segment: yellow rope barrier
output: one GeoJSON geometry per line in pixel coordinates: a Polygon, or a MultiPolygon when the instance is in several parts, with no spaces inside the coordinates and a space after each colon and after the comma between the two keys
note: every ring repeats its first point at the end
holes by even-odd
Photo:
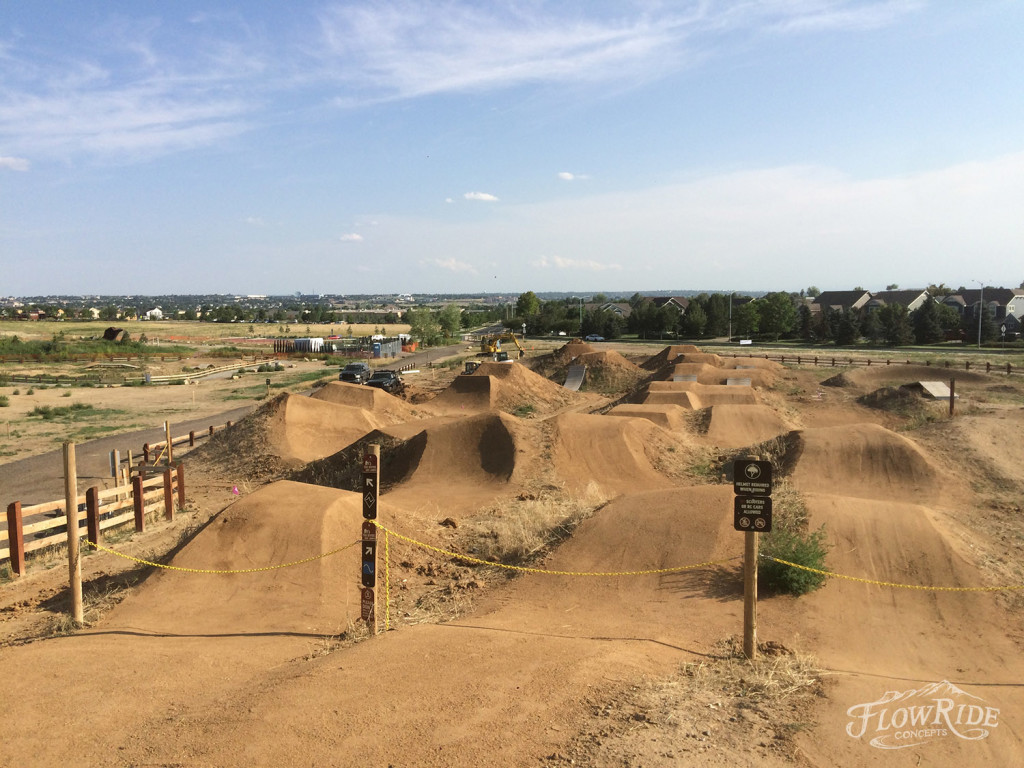
{"type": "Polygon", "coordinates": [[[385,540],[390,535],[414,545],[446,556],[472,563],[496,567],[514,571],[537,574],[582,577],[619,577],[649,575],[673,573],[723,564],[736,560],[738,556],[722,560],[705,562],[683,566],[667,568],[632,571],[604,572],[560,571],[504,564],[481,559],[436,547],[392,531],[375,521],[371,521],[374,525],[385,533],[385,540]]]}
{"type": "Polygon", "coordinates": [[[791,567],[829,577],[837,578],[856,582],[886,587],[927,591],[958,592],[987,592],[1024,590],[1024,585],[981,587],[950,587],[914,585],[868,579],[821,570],[791,562],[767,555],[762,555],[763,558],[791,567]]]}
{"type": "Polygon", "coordinates": [[[157,563],[112,550],[86,540],[88,544],[96,549],[122,558],[153,567],[174,571],[199,574],[246,574],[276,570],[304,564],[328,557],[346,550],[360,543],[358,540],[344,546],[322,554],[287,563],[269,566],[241,569],[222,570],[190,568],[157,563]]]}

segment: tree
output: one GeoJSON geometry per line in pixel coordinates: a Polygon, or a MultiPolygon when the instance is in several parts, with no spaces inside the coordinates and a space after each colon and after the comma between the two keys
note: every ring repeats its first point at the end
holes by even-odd
{"type": "Polygon", "coordinates": [[[817,298],[821,293],[820,289],[816,286],[811,285],[806,290],[806,295],[812,298],[817,298]]]}
{"type": "Polygon", "coordinates": [[[760,317],[760,333],[769,334],[777,341],[782,335],[790,333],[796,324],[796,310],[789,294],[785,292],[773,292],[765,295],[758,302],[758,310],[760,317]]]}
{"type": "Polygon", "coordinates": [[[750,302],[737,306],[733,312],[733,330],[736,335],[749,338],[756,334],[758,331],[760,320],[757,303],[755,302],[750,302]]]}
{"type": "Polygon", "coordinates": [[[455,337],[459,332],[461,328],[461,310],[457,304],[447,304],[440,312],[437,319],[441,329],[446,337],[455,337]]]}
{"type": "Polygon", "coordinates": [[[909,344],[914,340],[913,330],[907,308],[901,304],[886,304],[878,312],[883,338],[889,346],[900,346],[909,344]]]}
{"type": "Polygon", "coordinates": [[[434,314],[427,308],[412,308],[406,314],[406,320],[410,326],[410,335],[427,345],[431,345],[439,343],[442,337],[440,324],[434,314]]]}
{"type": "Polygon", "coordinates": [[[705,329],[708,323],[708,317],[704,310],[699,303],[691,302],[686,313],[682,319],[682,332],[685,337],[690,338],[699,339],[704,335],[705,329]]]}
{"type": "Polygon", "coordinates": [[[807,342],[813,341],[814,335],[812,321],[812,316],[810,308],[807,304],[801,304],[798,309],[798,325],[801,339],[807,342]]]}
{"type": "Polygon", "coordinates": [[[877,312],[867,312],[862,319],[861,324],[861,334],[873,344],[878,344],[882,337],[882,329],[877,312]]]}
{"type": "Polygon", "coordinates": [[[944,331],[940,322],[937,304],[930,297],[917,309],[911,313],[911,320],[916,344],[933,344],[943,341],[945,337],[944,331]]]}
{"type": "Polygon", "coordinates": [[[533,291],[527,291],[519,296],[516,303],[516,315],[523,318],[529,318],[539,313],[541,305],[540,300],[533,291]]]}
{"type": "Polygon", "coordinates": [[[700,303],[707,316],[707,324],[705,328],[705,335],[715,337],[726,336],[729,328],[730,296],[720,293],[716,293],[707,297],[706,301],[700,303]]]}
{"type": "Polygon", "coordinates": [[[853,345],[860,339],[860,325],[859,318],[855,310],[847,309],[840,314],[837,332],[835,339],[836,345],[853,345]]]}
{"type": "Polygon", "coordinates": [[[886,285],[886,290],[889,291],[894,291],[899,289],[899,285],[895,283],[894,283],[886,285]]]}

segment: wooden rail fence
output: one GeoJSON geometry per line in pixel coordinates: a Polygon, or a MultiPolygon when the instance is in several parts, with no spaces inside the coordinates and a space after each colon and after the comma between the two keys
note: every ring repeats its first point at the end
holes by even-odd
{"type": "MultiPolygon", "coordinates": [[[[735,359],[754,358],[769,360],[776,360],[783,364],[809,365],[830,367],[863,365],[867,366],[916,365],[944,370],[960,370],[960,365],[951,365],[947,359],[940,364],[935,364],[930,360],[922,361],[886,359],[882,361],[877,359],[834,356],[786,355],[753,354],[720,353],[721,357],[731,357],[735,359]]],[[[978,364],[966,359],[962,369],[966,371],[1004,372],[1008,375],[1019,374],[1024,370],[1020,367],[1014,368],[1011,363],[993,365],[990,361],[978,364]]]]}
{"type": "MultiPolygon", "coordinates": [[[[194,447],[195,443],[198,438],[213,436],[216,430],[222,429],[232,426],[232,422],[228,421],[222,425],[210,425],[207,431],[191,431],[187,434],[171,438],[171,447],[186,444],[190,447],[194,447]]],[[[167,448],[167,439],[153,443],[144,443],[143,448],[143,459],[146,464],[157,464],[163,457],[167,448]]]]}
{"type": "MultiPolygon", "coordinates": [[[[173,520],[176,498],[178,510],[185,505],[185,478],[183,464],[172,467],[140,467],[129,483],[104,490],[94,485],[76,499],[79,509],[85,506],[84,532],[90,542],[99,544],[102,531],[121,526],[133,521],[136,533],[144,531],[148,514],[162,512],[165,520],[173,520]]],[[[37,550],[67,543],[65,501],[62,499],[22,508],[20,500],[10,503],[7,509],[7,530],[0,532],[0,561],[9,560],[13,574],[24,575],[26,567],[26,554],[37,550]],[[25,524],[23,519],[48,515],[48,519],[25,524]]]]}

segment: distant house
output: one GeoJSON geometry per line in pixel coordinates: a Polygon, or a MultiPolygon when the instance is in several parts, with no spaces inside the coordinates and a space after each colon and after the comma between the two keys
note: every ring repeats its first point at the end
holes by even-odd
{"type": "Polygon", "coordinates": [[[991,317],[998,322],[1006,318],[1008,307],[1012,302],[1016,306],[1015,298],[1017,294],[1013,290],[1004,288],[987,288],[983,291],[979,289],[962,290],[943,299],[943,303],[958,308],[962,316],[971,319],[976,319],[981,300],[988,308],[991,317]]]}
{"type": "Polygon", "coordinates": [[[1015,291],[1012,298],[1006,305],[1006,313],[1007,317],[1012,316],[1018,320],[1024,319],[1024,292],[1019,292],[1015,291]]]}
{"type": "Polygon", "coordinates": [[[922,289],[912,290],[891,290],[875,292],[870,294],[871,298],[863,305],[866,311],[874,311],[888,305],[897,305],[904,306],[908,311],[912,312],[924,304],[930,297],[927,291],[922,289]]]}
{"type": "Polygon", "coordinates": [[[813,313],[822,312],[826,309],[839,312],[862,309],[871,299],[871,294],[866,291],[853,290],[849,291],[827,291],[820,293],[810,308],[813,313]]]}
{"type": "Polygon", "coordinates": [[[628,303],[622,302],[606,302],[602,303],[588,303],[584,305],[587,312],[601,311],[608,312],[624,319],[629,317],[632,311],[632,307],[628,303]]]}
{"type": "Polygon", "coordinates": [[[162,311],[159,306],[144,313],[143,319],[150,320],[159,320],[163,319],[163,315],[162,311]]]}
{"type": "Polygon", "coordinates": [[[664,306],[668,306],[674,309],[681,315],[685,314],[691,300],[686,297],[643,297],[647,300],[652,302],[656,307],[660,308],[664,306]]]}

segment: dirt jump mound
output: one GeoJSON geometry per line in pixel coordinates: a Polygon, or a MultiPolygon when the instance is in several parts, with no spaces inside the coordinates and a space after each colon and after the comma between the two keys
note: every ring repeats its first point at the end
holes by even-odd
{"type": "Polygon", "coordinates": [[[458,375],[450,386],[433,399],[423,403],[423,408],[435,413],[453,414],[496,409],[514,413],[520,409],[543,413],[557,410],[579,400],[580,396],[549,380],[518,363],[483,363],[474,373],[458,375]]]}
{"type": "Polygon", "coordinates": [[[707,437],[708,441],[724,449],[733,449],[756,444],[791,431],[793,426],[766,405],[738,405],[724,404],[710,407],[707,419],[707,437]]]}
{"type": "Polygon", "coordinates": [[[621,404],[609,410],[607,415],[649,419],[653,423],[667,430],[684,432],[688,430],[689,421],[687,415],[691,410],[675,404],[621,404]]]}
{"type": "Polygon", "coordinates": [[[335,404],[359,408],[371,412],[378,418],[384,418],[393,422],[406,421],[416,417],[415,411],[405,401],[378,388],[343,382],[331,382],[312,393],[311,398],[335,404]]]}
{"type": "Polygon", "coordinates": [[[708,385],[690,381],[652,381],[641,395],[641,402],[653,404],[675,404],[695,409],[725,404],[750,405],[759,403],[752,387],[747,385],[708,385]]]}
{"type": "MultiPolygon", "coordinates": [[[[348,619],[359,618],[359,587],[352,577],[359,567],[360,552],[353,548],[288,568],[237,574],[203,574],[160,570],[110,615],[107,623],[130,626],[156,633],[196,634],[292,632],[334,634],[345,629],[348,619]]],[[[171,566],[207,570],[246,570],[286,564],[340,550],[358,537],[362,518],[359,494],[280,480],[238,500],[215,518],[173,558],[171,566]]]]}
{"type": "Polygon", "coordinates": [[[790,434],[797,438],[786,459],[793,465],[792,482],[802,491],[822,493],[839,493],[844,496],[899,501],[915,501],[923,503],[942,498],[944,485],[939,470],[917,445],[908,439],[881,426],[870,424],[857,424],[846,426],[809,429],[790,434]]]}
{"type": "Polygon", "coordinates": [[[639,488],[649,489],[671,487],[674,483],[655,468],[664,453],[686,453],[690,442],[657,426],[648,419],[584,414],[562,414],[555,419],[554,463],[556,473],[575,492],[582,492],[594,483],[608,497],[639,488]]]}
{"type": "Polygon", "coordinates": [[[700,353],[699,348],[693,345],[686,344],[682,345],[671,345],[665,348],[655,355],[651,357],[640,366],[649,371],[657,371],[671,363],[683,361],[677,359],[682,355],[700,353]]]}
{"type": "Polygon", "coordinates": [[[721,368],[702,363],[680,363],[668,366],[660,372],[660,378],[670,381],[685,377],[703,384],[716,385],[724,385],[731,379],[749,379],[751,386],[764,388],[772,386],[775,382],[775,373],[767,369],[757,368],[721,368]]]}

